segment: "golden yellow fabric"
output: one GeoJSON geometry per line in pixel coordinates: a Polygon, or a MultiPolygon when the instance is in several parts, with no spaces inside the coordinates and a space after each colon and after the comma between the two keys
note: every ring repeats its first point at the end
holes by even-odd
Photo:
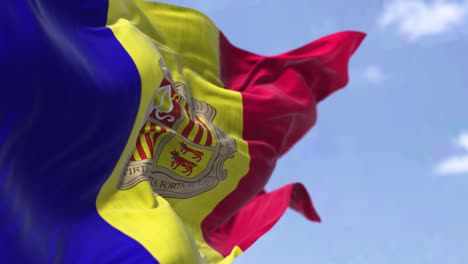
{"type": "MultiPolygon", "coordinates": [[[[242,99],[240,93],[224,89],[220,80],[219,51],[219,30],[207,17],[196,11],[159,3],[110,0],[107,24],[134,62],[141,77],[141,99],[135,123],[127,144],[114,171],[99,193],[97,207],[99,214],[110,224],[140,243],[161,263],[229,263],[243,251],[236,247],[226,259],[205,242],[201,230],[201,223],[220,201],[236,188],[240,180],[248,172],[248,167],[239,164],[249,164],[248,144],[242,140],[242,99]],[[138,162],[141,158],[136,150],[135,142],[140,141],[146,155],[150,154],[150,149],[140,134],[141,128],[148,129],[148,118],[151,108],[160,103],[160,109],[168,109],[170,102],[164,101],[164,93],[157,90],[165,77],[162,67],[167,67],[174,82],[183,84],[186,89],[185,101],[190,102],[191,98],[205,102],[216,110],[228,107],[229,111],[217,111],[211,124],[229,135],[235,142],[236,150],[235,155],[224,162],[223,168],[229,172],[229,177],[219,181],[216,187],[191,197],[181,198],[166,198],[154,192],[150,181],[144,180],[126,189],[117,188],[132,154],[138,162]]],[[[172,161],[169,156],[160,156],[158,162],[170,165],[172,161]]],[[[175,129],[168,132],[180,136],[183,131],[175,129]]],[[[206,142],[208,135],[203,135],[200,142],[206,142]]],[[[193,130],[188,138],[196,138],[193,130]]],[[[154,148],[163,143],[156,140],[154,148]]]]}

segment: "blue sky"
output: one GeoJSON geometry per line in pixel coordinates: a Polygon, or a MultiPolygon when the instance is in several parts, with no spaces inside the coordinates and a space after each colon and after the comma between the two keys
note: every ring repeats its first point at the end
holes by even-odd
{"type": "Polygon", "coordinates": [[[468,264],[468,73],[468,1],[380,0],[328,1],[298,0],[243,1],[237,0],[192,2],[171,0],[166,2],[195,8],[207,14],[235,45],[258,53],[271,55],[292,49],[328,34],[342,30],[358,30],[366,32],[368,36],[350,63],[350,82],[346,88],[338,92],[319,105],[319,118],[315,128],[281,160],[267,187],[271,190],[293,181],[300,181],[306,185],[323,220],[320,224],[310,223],[290,210],[277,225],[239,258],[235,263],[392,264],[468,264]]]}

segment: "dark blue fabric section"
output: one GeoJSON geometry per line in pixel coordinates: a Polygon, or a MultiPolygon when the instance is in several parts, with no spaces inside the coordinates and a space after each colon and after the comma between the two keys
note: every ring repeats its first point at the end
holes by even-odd
{"type": "Polygon", "coordinates": [[[99,190],[111,173],[126,143],[136,115],[140,97],[140,78],[134,63],[106,25],[108,3],[104,0],[63,0],[59,1],[33,0],[3,0],[0,9],[0,234],[0,263],[156,263],[155,259],[138,243],[106,223],[97,213],[95,203],[99,190]]]}

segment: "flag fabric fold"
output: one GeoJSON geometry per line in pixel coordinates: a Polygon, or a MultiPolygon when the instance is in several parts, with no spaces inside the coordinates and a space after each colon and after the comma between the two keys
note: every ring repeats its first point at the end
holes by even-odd
{"type": "Polygon", "coordinates": [[[291,208],[312,221],[321,221],[304,186],[297,182],[269,192],[264,190],[278,159],[294,146],[316,123],[316,104],[348,83],[348,61],[366,34],[352,31],[335,33],[294,50],[273,56],[257,55],[234,46],[209,18],[195,10],[161,3],[124,0],[35,1],[7,0],[0,11],[0,58],[2,94],[0,102],[0,262],[8,263],[229,263],[275,225],[287,209],[291,208]]]}
{"type": "Polygon", "coordinates": [[[230,254],[234,248],[238,247],[240,250],[244,251],[254,243],[259,238],[271,229],[281,217],[288,208],[291,208],[305,216],[309,221],[321,221],[312,204],[310,198],[304,186],[299,183],[287,185],[271,192],[262,191],[245,205],[230,219],[207,236],[207,242],[216,250],[226,256],[230,254]]]}

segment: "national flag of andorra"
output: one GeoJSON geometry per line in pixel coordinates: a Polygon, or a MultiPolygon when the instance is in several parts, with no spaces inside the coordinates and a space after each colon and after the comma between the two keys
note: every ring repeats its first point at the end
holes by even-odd
{"type": "Polygon", "coordinates": [[[261,56],[235,47],[206,16],[194,10],[160,3],[125,0],[77,0],[73,1],[35,0],[5,0],[0,9],[0,86],[0,263],[230,263],[272,227],[289,207],[313,221],[321,221],[303,185],[294,183],[270,192],[264,190],[278,158],[287,152],[316,122],[316,104],[348,82],[348,61],[364,37],[363,33],[349,31],[332,34],[297,49],[274,56],[261,56]]]}

